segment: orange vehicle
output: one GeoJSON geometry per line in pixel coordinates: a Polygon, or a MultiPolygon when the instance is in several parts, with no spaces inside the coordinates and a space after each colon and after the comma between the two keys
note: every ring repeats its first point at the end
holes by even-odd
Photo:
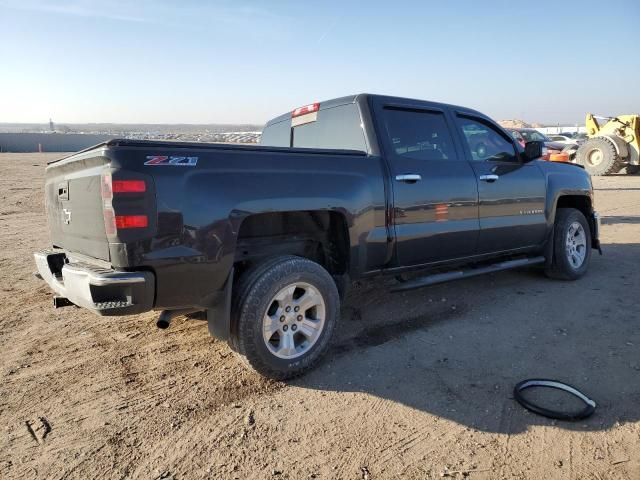
{"type": "Polygon", "coordinates": [[[558,142],[553,142],[546,136],[537,130],[530,128],[507,128],[506,130],[524,147],[525,143],[532,141],[540,141],[544,142],[545,146],[543,150],[543,154],[541,158],[548,161],[561,162],[570,162],[570,155],[562,150],[566,146],[558,142]]]}
{"type": "Polygon", "coordinates": [[[561,152],[554,151],[554,153],[547,153],[548,158],[544,158],[544,154],[543,157],[544,159],[555,162],[570,162],[570,157],[568,153],[564,151],[559,151],[561,152]]]}

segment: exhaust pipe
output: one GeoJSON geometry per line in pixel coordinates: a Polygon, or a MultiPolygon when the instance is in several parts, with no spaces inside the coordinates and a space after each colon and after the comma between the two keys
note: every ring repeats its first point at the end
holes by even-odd
{"type": "Polygon", "coordinates": [[[68,299],[64,297],[58,296],[54,296],[53,299],[53,305],[55,309],[61,308],[69,306],[75,306],[75,304],[73,303],[68,299]]]}
{"type": "Polygon", "coordinates": [[[165,329],[169,328],[172,320],[178,316],[198,311],[197,309],[191,308],[184,308],[186,309],[168,310],[163,310],[160,314],[156,322],[156,326],[160,329],[165,329]]]}

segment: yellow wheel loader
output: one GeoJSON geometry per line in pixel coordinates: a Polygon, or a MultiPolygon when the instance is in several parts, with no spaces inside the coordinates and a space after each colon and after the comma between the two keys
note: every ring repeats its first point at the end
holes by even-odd
{"type": "Polygon", "coordinates": [[[587,113],[585,123],[589,139],[579,147],[576,153],[576,162],[584,166],[591,175],[607,175],[616,173],[626,166],[627,173],[640,173],[640,115],[622,115],[615,117],[602,117],[587,113]],[[598,124],[598,120],[607,120],[603,125],[598,124]]]}

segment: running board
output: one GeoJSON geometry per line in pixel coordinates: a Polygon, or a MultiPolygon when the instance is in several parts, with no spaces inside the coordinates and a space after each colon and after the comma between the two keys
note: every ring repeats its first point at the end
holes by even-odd
{"type": "Polygon", "coordinates": [[[468,278],[484,274],[544,263],[546,258],[540,256],[536,257],[506,261],[472,269],[466,270],[460,270],[430,275],[403,282],[398,286],[391,289],[392,292],[404,291],[446,282],[459,279],[468,278]]]}

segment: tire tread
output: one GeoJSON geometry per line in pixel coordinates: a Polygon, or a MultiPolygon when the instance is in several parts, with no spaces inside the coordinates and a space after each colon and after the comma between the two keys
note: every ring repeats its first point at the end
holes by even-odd
{"type": "Polygon", "coordinates": [[[553,248],[551,249],[553,258],[550,265],[545,268],[545,274],[550,278],[561,280],[576,280],[585,274],[588,268],[591,255],[591,234],[589,224],[581,211],[573,208],[558,208],[554,225],[553,248]],[[583,265],[579,271],[576,271],[567,264],[564,252],[565,248],[565,228],[575,220],[579,221],[585,230],[587,247],[587,253],[583,265]]]}
{"type": "Polygon", "coordinates": [[[297,377],[316,366],[329,348],[331,335],[335,329],[339,314],[339,296],[336,285],[327,271],[320,265],[307,259],[290,255],[267,258],[244,272],[236,287],[232,307],[232,329],[229,342],[231,347],[242,362],[262,375],[275,380],[285,380],[297,377]],[[279,275],[288,275],[301,271],[316,276],[329,291],[328,295],[332,298],[324,298],[327,303],[325,330],[319,340],[318,348],[314,345],[311,357],[302,356],[298,366],[284,370],[269,365],[261,355],[255,343],[256,334],[255,330],[262,320],[255,315],[261,315],[259,306],[264,299],[264,295],[268,292],[279,275]]]}

